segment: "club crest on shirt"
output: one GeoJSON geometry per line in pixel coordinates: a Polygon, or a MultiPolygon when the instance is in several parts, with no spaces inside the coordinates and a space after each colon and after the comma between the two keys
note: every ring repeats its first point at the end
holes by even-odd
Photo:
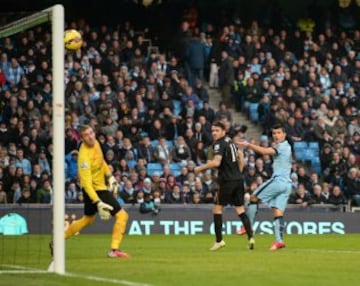
{"type": "Polygon", "coordinates": [[[82,162],[80,166],[81,169],[87,169],[89,167],[87,163],[86,162],[82,162]]]}
{"type": "Polygon", "coordinates": [[[214,151],[219,151],[220,149],[220,144],[215,144],[214,147],[214,151]]]}

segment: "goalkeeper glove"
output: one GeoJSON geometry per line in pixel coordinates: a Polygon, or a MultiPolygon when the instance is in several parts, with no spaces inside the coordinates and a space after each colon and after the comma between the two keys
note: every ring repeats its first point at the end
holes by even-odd
{"type": "Polygon", "coordinates": [[[118,185],[117,181],[114,176],[113,177],[112,175],[107,178],[107,186],[108,190],[114,193],[117,193],[118,191],[118,185]]]}
{"type": "Polygon", "coordinates": [[[103,220],[109,220],[111,216],[110,210],[111,211],[113,210],[113,207],[110,205],[105,203],[100,200],[99,200],[94,204],[96,204],[100,218],[103,220]]]}

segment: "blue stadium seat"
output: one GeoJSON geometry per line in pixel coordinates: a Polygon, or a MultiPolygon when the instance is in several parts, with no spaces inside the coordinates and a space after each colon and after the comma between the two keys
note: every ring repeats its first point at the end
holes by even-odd
{"type": "Polygon", "coordinates": [[[312,168],[317,174],[321,174],[322,169],[321,168],[321,164],[312,164],[312,168]]]}
{"type": "Polygon", "coordinates": [[[177,163],[170,163],[169,166],[170,169],[172,174],[176,177],[177,176],[181,174],[181,168],[179,164],[177,163]]]}
{"type": "Polygon", "coordinates": [[[313,157],[311,159],[311,166],[314,171],[319,174],[320,174],[322,170],[321,167],[321,163],[320,158],[318,154],[318,150],[317,152],[316,150],[317,154],[313,154],[313,157]]]}
{"type": "Polygon", "coordinates": [[[159,140],[153,139],[155,140],[151,140],[151,142],[150,142],[153,147],[155,147],[159,145],[159,140]]]}
{"type": "Polygon", "coordinates": [[[249,110],[248,108],[250,120],[254,123],[257,123],[258,121],[259,116],[258,115],[258,103],[250,103],[249,106],[249,110]]]}
{"type": "Polygon", "coordinates": [[[295,154],[296,160],[307,160],[307,154],[306,149],[295,149],[295,154]]]}
{"type": "Polygon", "coordinates": [[[313,152],[311,160],[312,164],[320,164],[320,158],[318,154],[314,153],[313,152]]]}
{"type": "Polygon", "coordinates": [[[177,116],[178,115],[181,113],[182,109],[182,102],[179,100],[173,100],[173,114],[177,116]]]}
{"type": "Polygon", "coordinates": [[[147,174],[150,176],[152,176],[154,172],[159,172],[161,174],[163,173],[163,169],[161,164],[159,163],[148,163],[147,166],[147,174]]]}
{"type": "Polygon", "coordinates": [[[137,163],[137,161],[135,160],[127,160],[127,162],[128,166],[132,169],[136,167],[137,163]]]}
{"type": "Polygon", "coordinates": [[[318,156],[318,152],[316,150],[310,149],[306,149],[306,156],[305,154],[306,160],[312,161],[311,162],[317,158],[318,156]]]}
{"type": "Polygon", "coordinates": [[[293,143],[293,148],[294,146],[295,151],[299,149],[307,149],[308,147],[308,146],[307,142],[303,141],[298,141],[293,143]]]}
{"type": "Polygon", "coordinates": [[[318,152],[319,148],[319,143],[317,142],[309,142],[309,148],[315,150],[317,150],[318,152]]]}
{"type": "Polygon", "coordinates": [[[173,148],[174,148],[174,141],[172,140],[167,140],[167,143],[168,147],[173,148]]]}

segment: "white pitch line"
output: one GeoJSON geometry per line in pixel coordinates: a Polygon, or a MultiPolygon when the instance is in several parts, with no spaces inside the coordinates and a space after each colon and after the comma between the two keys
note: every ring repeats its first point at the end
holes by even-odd
{"type": "Polygon", "coordinates": [[[149,284],[147,284],[135,282],[124,280],[113,279],[100,277],[94,276],[90,276],[82,274],[68,273],[67,273],[64,275],[72,277],[85,279],[94,281],[105,282],[122,285],[133,286],[152,286],[149,284]]]}
{"type": "Polygon", "coordinates": [[[47,271],[39,270],[0,270],[0,274],[45,274],[49,273],[47,271]]]}
{"type": "Polygon", "coordinates": [[[25,270],[28,271],[32,271],[47,272],[46,270],[43,270],[29,267],[17,265],[5,264],[0,264],[0,267],[4,267],[18,270],[25,271],[25,270]]]}
{"type": "Polygon", "coordinates": [[[25,273],[34,274],[41,274],[48,273],[47,271],[33,268],[21,266],[6,264],[1,264],[0,267],[11,268],[8,270],[0,270],[0,274],[27,274],[25,273]]]}
{"type": "Polygon", "coordinates": [[[304,252],[309,252],[326,253],[336,253],[353,254],[360,254],[360,250],[343,250],[325,249],[300,249],[294,248],[296,249],[290,249],[292,250],[304,252]]]}
{"type": "MultiPolygon", "coordinates": [[[[77,278],[89,280],[94,281],[105,282],[119,285],[134,286],[152,286],[149,284],[141,283],[125,280],[112,279],[108,278],[94,276],[90,276],[83,274],[70,273],[66,272],[64,276],[77,278]]],[[[12,270],[0,270],[0,274],[56,274],[56,273],[38,269],[28,267],[20,266],[5,264],[1,264],[0,266],[6,267],[8,268],[12,268],[12,270]]]]}

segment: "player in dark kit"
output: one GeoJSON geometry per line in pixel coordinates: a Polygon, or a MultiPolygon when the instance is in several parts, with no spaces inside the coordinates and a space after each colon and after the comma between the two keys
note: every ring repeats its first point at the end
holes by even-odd
{"type": "Polygon", "coordinates": [[[211,251],[215,251],[225,246],[225,243],[222,237],[222,215],[224,206],[230,204],[235,206],[236,212],[240,218],[246,230],[248,238],[248,243],[249,249],[254,249],[255,241],[253,237],[253,232],[248,218],[245,212],[244,205],[244,188],[242,170],[244,166],[244,161],[243,154],[226,134],[226,128],[222,122],[217,121],[212,124],[212,134],[214,141],[212,146],[213,154],[213,158],[203,165],[199,166],[194,169],[196,175],[208,169],[214,168],[218,168],[218,182],[219,188],[216,195],[213,209],[214,225],[215,227],[216,241],[210,249],[211,251]]]}

